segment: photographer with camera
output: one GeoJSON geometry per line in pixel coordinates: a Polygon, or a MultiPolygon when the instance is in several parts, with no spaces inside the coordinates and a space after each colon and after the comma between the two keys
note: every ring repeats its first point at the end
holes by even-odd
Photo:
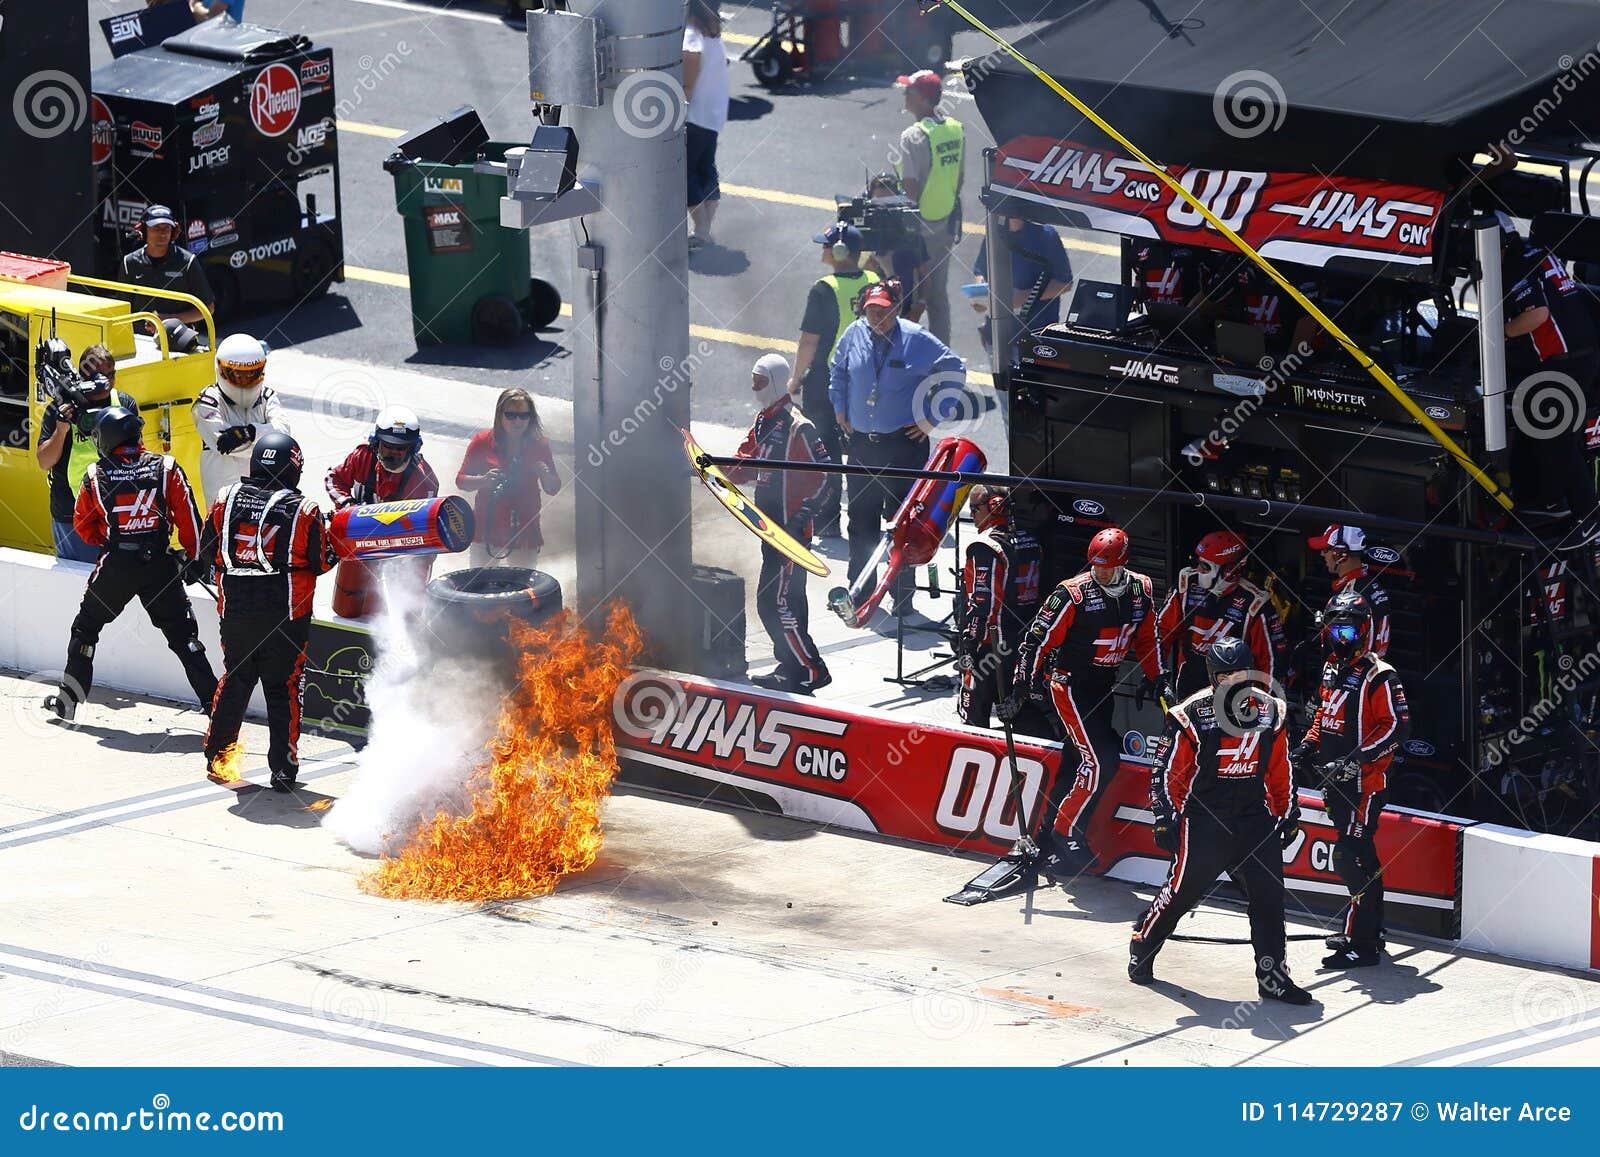
{"type": "Polygon", "coordinates": [[[915,203],[908,198],[898,177],[892,172],[884,172],[872,177],[860,214],[863,224],[864,247],[869,251],[863,262],[864,267],[883,279],[896,278],[907,289],[907,300],[901,311],[905,319],[921,324],[927,306],[922,296],[929,258],[915,203]]]}
{"type": "Polygon", "coordinates": [[[896,170],[908,194],[917,204],[929,258],[920,293],[928,311],[927,327],[944,343],[950,340],[950,316],[948,296],[948,269],[952,255],[963,234],[960,201],[964,156],[964,129],[960,122],[940,110],[944,90],[939,75],[926,69],[898,78],[895,84],[904,89],[905,109],[916,121],[902,133],[898,143],[896,170]]]}
{"type": "Polygon", "coordinates": [[[477,536],[469,550],[470,566],[497,565],[534,568],[543,542],[540,530],[541,492],[554,496],[562,487],[549,441],[545,435],[531,395],[522,388],[508,388],[498,396],[492,428],[472,435],[455,482],[459,490],[475,494],[474,511],[477,536]]]}
{"type": "MultiPolygon", "coordinates": [[[[855,226],[841,221],[812,239],[822,247],[822,262],[832,271],[814,282],[809,291],[801,324],[795,363],[787,385],[788,393],[799,398],[802,412],[811,421],[833,461],[844,461],[842,436],[829,396],[829,365],[838,341],[855,318],[854,302],[864,288],[881,280],[877,274],[863,270],[859,264],[863,246],[862,232],[855,226]]],[[[841,529],[840,495],[835,491],[831,504],[820,510],[815,531],[821,537],[839,537],[841,529]]]]}
{"type": "MultiPolygon", "coordinates": [[[[171,209],[164,205],[152,204],[145,211],[140,227],[144,245],[123,258],[123,280],[129,284],[188,294],[199,299],[209,309],[214,308],[214,298],[200,262],[196,257],[174,242],[177,231],[177,221],[171,209]]],[[[135,312],[155,312],[166,323],[178,322],[186,326],[201,324],[204,318],[198,309],[180,306],[169,298],[137,297],[131,302],[135,312]]]]}
{"type": "Polygon", "coordinates": [[[56,558],[93,564],[101,557],[101,549],[83,540],[74,528],[75,497],[91,464],[99,457],[93,437],[94,422],[101,412],[110,407],[121,407],[137,413],[138,405],[131,395],[114,388],[116,369],[114,357],[104,344],[92,345],[81,354],[76,374],[71,368],[70,353],[64,343],[54,338],[36,359],[41,377],[52,398],[42,413],[36,459],[40,468],[48,473],[50,496],[49,502],[56,558]]]}

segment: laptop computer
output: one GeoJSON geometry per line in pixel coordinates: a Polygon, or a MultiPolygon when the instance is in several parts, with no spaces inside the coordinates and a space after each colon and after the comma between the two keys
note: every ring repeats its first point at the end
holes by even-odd
{"type": "Polygon", "coordinates": [[[1126,328],[1132,293],[1128,287],[1114,283],[1094,281],[1079,281],[1066,317],[1066,323],[1074,327],[1108,333],[1122,333],[1126,328]]]}
{"type": "Polygon", "coordinates": [[[1215,322],[1214,335],[1216,352],[1219,356],[1242,366],[1259,367],[1267,355],[1266,336],[1260,329],[1251,324],[1225,320],[1215,322]]]}

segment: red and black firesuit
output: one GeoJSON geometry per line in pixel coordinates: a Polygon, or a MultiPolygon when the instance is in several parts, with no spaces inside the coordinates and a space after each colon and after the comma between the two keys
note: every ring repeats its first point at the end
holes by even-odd
{"type": "Polygon", "coordinates": [[[58,715],[69,719],[93,687],[93,655],[101,633],[136,596],[181,663],[202,710],[209,710],[217,682],[198,634],[197,622],[184,588],[182,558],[169,551],[170,534],[175,527],[184,550],[191,559],[199,553],[200,524],[196,502],[184,471],[173,457],[146,452],[139,439],[143,420],[129,410],[114,407],[101,416],[94,435],[102,456],[88,468],[76,500],[73,528],[86,543],[107,548],[92,571],[70,634],[69,649],[59,694],[49,702],[58,715]]]}
{"type": "Polygon", "coordinates": [[[1096,581],[1092,569],[1061,582],[1049,595],[1025,635],[1018,656],[1013,701],[1020,692],[1046,697],[1059,719],[1062,732],[1079,757],[1076,779],[1067,779],[1063,747],[1063,767],[1054,780],[1040,832],[1043,843],[1056,834],[1087,848],[1087,831],[1093,810],[1120,766],[1121,739],[1112,726],[1113,695],[1120,667],[1132,654],[1153,682],[1163,679],[1156,639],[1152,579],[1125,568],[1129,545],[1125,533],[1115,528],[1097,534],[1088,549],[1091,567],[1119,567],[1121,580],[1108,589],[1096,581]]]}
{"type": "Polygon", "coordinates": [[[1228,636],[1244,640],[1270,685],[1284,680],[1288,645],[1282,625],[1268,593],[1242,577],[1247,554],[1244,542],[1231,532],[1220,531],[1204,536],[1196,546],[1196,566],[1182,569],[1157,618],[1157,629],[1163,665],[1174,673],[1177,695],[1185,697],[1207,684],[1204,656],[1208,647],[1228,636]]]}
{"type": "Polygon", "coordinates": [[[419,451],[402,473],[392,473],[379,467],[376,454],[369,443],[354,448],[345,459],[328,470],[325,481],[327,491],[336,509],[351,505],[433,497],[439,495],[440,485],[437,476],[419,451]]]}
{"type": "MultiPolygon", "coordinates": [[[[1284,701],[1241,683],[1203,688],[1169,708],[1151,772],[1151,802],[1158,843],[1175,854],[1168,878],[1137,927],[1130,942],[1129,978],[1143,984],[1153,979],[1150,964],[1183,915],[1196,904],[1224,871],[1245,890],[1258,983],[1264,996],[1305,1004],[1311,998],[1288,979],[1284,909],[1285,890],[1281,850],[1297,831],[1298,820],[1284,701]]],[[[1237,638],[1218,643],[1206,660],[1215,677],[1226,671],[1250,671],[1253,658],[1237,638]]]]}
{"type": "Polygon", "coordinates": [[[298,490],[301,456],[298,444],[287,434],[271,432],[258,439],[252,453],[251,473],[240,482],[223,488],[210,510],[203,539],[204,557],[218,571],[218,604],[225,669],[216,694],[204,749],[208,764],[236,743],[249,699],[259,681],[266,704],[269,728],[268,764],[274,789],[288,792],[297,776],[304,671],[316,579],[333,568],[337,560],[322,511],[298,490]],[[262,459],[269,450],[278,461],[262,459]]]}
{"type": "Polygon", "coordinates": [[[1350,591],[1334,595],[1323,612],[1323,631],[1331,649],[1322,671],[1317,707],[1299,752],[1321,766],[1326,811],[1338,834],[1333,856],[1333,866],[1352,896],[1344,920],[1343,940],[1324,966],[1347,967],[1374,963],[1382,944],[1384,887],[1375,838],[1385,799],[1387,770],[1393,756],[1410,734],[1410,717],[1403,689],[1395,670],[1372,650],[1372,608],[1365,598],[1350,591]]]}
{"type": "MultiPolygon", "coordinates": [[[[760,684],[807,694],[832,681],[831,676],[810,634],[805,569],[764,542],[756,599],[758,614],[773,644],[777,670],[760,684]]],[[[727,478],[736,483],[755,477],[754,503],[763,511],[781,520],[785,529],[802,544],[810,543],[814,522],[823,512],[838,509],[838,475],[742,466],[726,469],[727,478]]],[[[817,429],[786,394],[759,414],[736,453],[739,458],[826,462],[833,461],[817,429]]]]}
{"type": "MultiPolygon", "coordinates": [[[[1041,599],[1042,547],[1033,534],[1013,524],[1005,492],[986,487],[975,487],[971,498],[973,519],[979,531],[966,545],[963,573],[963,599],[957,651],[961,679],[957,705],[958,718],[970,725],[988,728],[994,703],[1010,694],[1017,653],[1024,634],[1039,610],[1041,599]]],[[[1046,734],[1040,712],[1024,710],[1016,729],[1028,734],[1046,734]]]]}

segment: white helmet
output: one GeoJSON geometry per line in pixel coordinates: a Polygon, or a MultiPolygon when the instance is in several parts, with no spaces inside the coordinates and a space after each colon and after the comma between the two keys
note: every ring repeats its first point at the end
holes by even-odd
{"type": "Polygon", "coordinates": [[[267,362],[267,349],[266,344],[245,333],[236,333],[224,338],[218,345],[215,356],[218,387],[228,399],[238,405],[247,406],[253,402],[262,384],[267,362]]]}
{"type": "Polygon", "coordinates": [[[369,444],[383,469],[392,473],[402,473],[412,464],[422,444],[419,419],[412,409],[402,406],[389,406],[379,413],[369,444]]]}

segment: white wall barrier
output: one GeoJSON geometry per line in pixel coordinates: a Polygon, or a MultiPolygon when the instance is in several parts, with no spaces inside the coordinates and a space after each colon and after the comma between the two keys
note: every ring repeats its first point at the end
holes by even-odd
{"type": "MultiPolygon", "coordinates": [[[[41,700],[60,673],[65,661],[70,626],[79,606],[91,566],[10,548],[0,548],[0,664],[39,679],[41,700]]],[[[95,686],[152,695],[190,705],[194,698],[179,662],[136,600],[103,632],[94,658],[95,686]]],[[[191,603],[213,668],[220,676],[222,661],[216,605],[200,588],[190,588],[191,603]]],[[[258,688],[252,698],[251,715],[264,718],[264,704],[258,688]]]]}
{"type": "Polygon", "coordinates": [[[1600,844],[1485,824],[1467,828],[1463,837],[1461,945],[1494,954],[1582,969],[1600,969],[1600,844]]]}

